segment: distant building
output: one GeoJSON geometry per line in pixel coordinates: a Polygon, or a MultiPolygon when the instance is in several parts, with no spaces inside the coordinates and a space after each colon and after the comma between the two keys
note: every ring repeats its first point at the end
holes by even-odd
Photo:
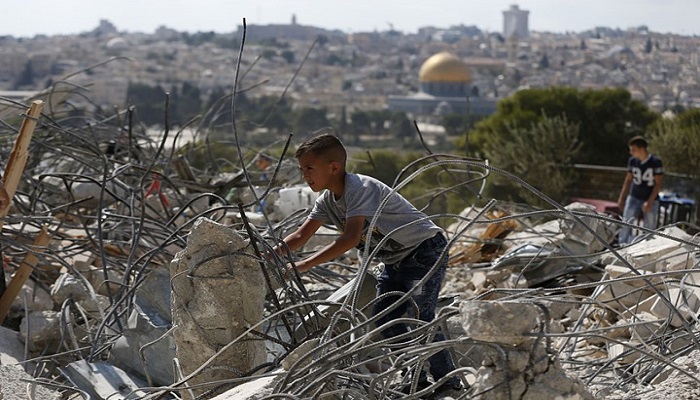
{"type": "MultiPolygon", "coordinates": [[[[264,25],[250,24],[246,25],[246,38],[253,41],[269,39],[277,39],[281,40],[286,39],[314,41],[320,35],[324,35],[328,37],[336,37],[345,38],[346,34],[339,30],[331,30],[298,24],[296,15],[292,15],[291,24],[272,24],[264,25]]],[[[243,26],[239,24],[237,32],[238,37],[242,36],[243,30],[243,26]]]]}
{"type": "Polygon", "coordinates": [[[496,100],[478,97],[472,93],[471,74],[467,65],[456,56],[448,52],[441,52],[427,59],[422,65],[419,71],[419,92],[406,96],[388,96],[388,108],[393,111],[402,111],[416,116],[439,115],[444,115],[452,113],[490,115],[496,110],[496,100]]]}
{"type": "Polygon", "coordinates": [[[118,33],[116,26],[106,19],[101,19],[97,28],[96,28],[90,33],[95,36],[105,36],[118,33]]]}
{"type": "Polygon", "coordinates": [[[519,38],[525,38],[529,36],[529,32],[528,21],[529,11],[519,9],[518,5],[511,5],[510,9],[503,12],[503,34],[506,39],[510,39],[514,37],[519,38]]]}

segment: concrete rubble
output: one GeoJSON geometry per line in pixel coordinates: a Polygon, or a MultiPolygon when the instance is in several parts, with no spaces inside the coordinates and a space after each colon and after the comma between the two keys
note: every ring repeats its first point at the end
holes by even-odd
{"type": "MultiPolygon", "coordinates": [[[[170,266],[170,279],[172,286],[172,309],[176,355],[184,375],[197,374],[187,381],[190,386],[237,377],[243,371],[249,371],[266,362],[266,350],[263,342],[254,340],[246,341],[239,339],[247,336],[249,328],[263,320],[265,293],[265,281],[258,262],[253,257],[246,241],[233,230],[209,220],[201,218],[194,223],[185,249],[177,253],[170,266]],[[239,345],[229,347],[229,343],[240,340],[239,345]]],[[[206,386],[190,390],[195,396],[191,397],[185,392],[183,398],[189,399],[208,391],[206,386]]]]}
{"type": "MultiPolygon", "coordinates": [[[[496,399],[628,399],[677,398],[700,391],[697,369],[700,298],[700,241],[689,226],[668,225],[643,235],[632,245],[620,247],[614,242],[620,222],[579,202],[544,210],[523,209],[499,200],[480,207],[470,203],[446,230],[450,241],[450,259],[436,320],[428,325],[407,317],[413,328],[411,340],[396,347],[380,340],[370,312],[377,267],[356,250],[305,275],[283,275],[287,261],[271,253],[272,247],[303,220],[315,196],[302,185],[260,186],[246,180],[245,174],[222,180],[223,174],[181,174],[150,137],[132,131],[131,140],[139,143],[138,153],[104,155],[93,144],[81,150],[94,156],[72,157],[74,142],[64,141],[47,126],[34,133],[44,152],[39,162],[29,164],[2,228],[6,288],[15,288],[20,271],[29,272],[10,301],[0,336],[0,390],[3,399],[222,399],[317,398],[375,399],[425,397],[434,387],[409,395],[402,393],[412,382],[407,372],[423,368],[429,355],[445,347],[451,351],[458,367],[454,373],[468,386],[459,398],[496,399]],[[230,204],[222,193],[235,185],[239,199],[252,187],[254,202],[230,204]],[[447,331],[447,341],[432,344],[431,338],[437,328],[447,331]],[[48,231],[48,245],[37,245],[35,238],[48,231]],[[73,190],[86,181],[92,182],[92,192],[73,190]],[[80,173],[72,172],[70,165],[81,165],[80,173]],[[37,261],[27,267],[28,255],[37,261]]],[[[327,227],[303,251],[310,251],[329,242],[337,232],[327,227]]],[[[470,175],[480,188],[478,171],[472,165],[463,172],[470,175]]],[[[92,137],[97,131],[74,130],[75,136],[92,137]]]]}

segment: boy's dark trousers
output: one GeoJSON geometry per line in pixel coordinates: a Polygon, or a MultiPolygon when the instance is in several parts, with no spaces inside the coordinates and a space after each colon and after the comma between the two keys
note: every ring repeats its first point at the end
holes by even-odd
{"type": "MultiPolygon", "coordinates": [[[[412,292],[412,297],[419,310],[418,320],[431,322],[434,318],[439,293],[447,265],[447,254],[443,254],[447,242],[442,232],[424,241],[411,253],[397,264],[386,264],[378,279],[377,288],[377,298],[388,292],[408,292],[434,268],[434,272],[423,285],[412,292]],[[443,259],[435,265],[442,253],[443,259]]],[[[436,381],[455,369],[453,361],[449,352],[443,349],[429,358],[431,374],[436,381]]],[[[380,326],[395,319],[404,317],[409,307],[409,302],[403,302],[376,322],[380,326]]],[[[405,324],[397,323],[391,325],[382,331],[382,335],[387,339],[410,331],[405,324]]],[[[374,315],[394,305],[399,296],[388,296],[375,302],[374,315]]],[[[442,331],[435,333],[434,341],[445,340],[442,331]]]]}

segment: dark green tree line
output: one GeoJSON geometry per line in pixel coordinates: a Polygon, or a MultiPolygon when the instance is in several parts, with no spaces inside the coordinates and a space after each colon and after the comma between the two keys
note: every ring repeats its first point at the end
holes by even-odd
{"type": "MultiPolygon", "coordinates": [[[[658,116],[640,101],[632,99],[629,92],[624,89],[615,88],[599,90],[578,90],[574,88],[552,87],[553,88],[523,90],[499,102],[497,112],[479,122],[469,134],[469,147],[473,155],[484,156],[484,147],[494,140],[511,140],[514,133],[508,127],[516,126],[527,130],[540,123],[545,116],[552,118],[561,117],[570,123],[579,126],[580,151],[571,162],[575,163],[601,165],[625,165],[627,158],[626,148],[628,139],[637,134],[642,134],[658,116]]],[[[467,146],[463,138],[456,143],[463,149],[467,146]]],[[[530,151],[530,149],[521,149],[521,151],[530,151]]]]}
{"type": "Polygon", "coordinates": [[[651,151],[659,155],[663,160],[665,170],[693,176],[700,181],[700,109],[690,109],[679,114],[674,118],[666,118],[658,120],[648,131],[651,151]]]}

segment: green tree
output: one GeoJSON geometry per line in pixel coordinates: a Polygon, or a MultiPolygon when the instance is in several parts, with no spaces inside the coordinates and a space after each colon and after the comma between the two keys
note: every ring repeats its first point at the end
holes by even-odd
{"type": "Polygon", "coordinates": [[[455,113],[451,113],[443,117],[442,125],[445,129],[446,133],[451,136],[455,136],[463,134],[469,129],[470,125],[470,120],[469,116],[455,113]]]}
{"type": "Polygon", "coordinates": [[[700,181],[700,109],[690,109],[671,119],[658,120],[648,132],[651,150],[662,158],[665,170],[695,176],[700,181]]]}
{"type": "MultiPolygon", "coordinates": [[[[695,188],[700,187],[700,109],[691,109],[679,114],[676,118],[659,120],[648,132],[651,151],[661,157],[666,171],[690,175],[695,183],[695,188]]],[[[694,194],[687,193],[684,195],[694,195],[696,206],[694,220],[696,224],[700,221],[700,210],[697,206],[700,202],[700,193],[695,190],[694,194]]]]}
{"type": "Polygon", "coordinates": [[[329,38],[325,35],[321,34],[317,36],[317,44],[322,47],[329,41],[329,38]]]}
{"type": "Polygon", "coordinates": [[[371,122],[372,132],[378,135],[386,134],[385,126],[388,124],[386,123],[392,120],[393,112],[389,110],[372,110],[367,113],[371,122]]]}
{"type": "Polygon", "coordinates": [[[147,125],[160,125],[164,124],[166,92],[161,86],[153,86],[137,83],[129,83],[127,90],[127,102],[136,107],[136,112],[140,121],[147,125]]]}
{"type": "Polygon", "coordinates": [[[647,53],[647,54],[652,52],[653,48],[653,44],[651,38],[652,37],[648,37],[646,43],[645,42],[644,52],[647,53]]]}
{"type": "Polygon", "coordinates": [[[182,33],[182,38],[184,42],[190,46],[198,46],[204,43],[211,42],[216,38],[216,33],[212,31],[207,32],[198,32],[191,34],[186,32],[182,33]]]}
{"type": "Polygon", "coordinates": [[[273,49],[264,49],[261,53],[261,57],[267,60],[270,60],[277,56],[277,52],[273,49]]]}
{"type": "MultiPolygon", "coordinates": [[[[534,125],[527,128],[507,124],[508,136],[501,135],[490,141],[484,149],[487,157],[493,165],[516,175],[535,187],[554,200],[560,202],[566,200],[568,190],[576,181],[571,165],[581,147],[579,139],[579,125],[568,122],[565,117],[544,117],[534,125]]],[[[544,206],[546,203],[516,182],[494,173],[492,191],[511,200],[544,206]]]]}
{"type": "Polygon", "coordinates": [[[391,125],[390,132],[392,136],[404,139],[404,140],[408,139],[417,140],[417,134],[413,123],[408,119],[407,115],[403,112],[395,112],[392,116],[391,121],[391,125]]]}
{"type": "Polygon", "coordinates": [[[293,127],[294,131],[302,136],[302,137],[311,133],[322,127],[330,126],[331,125],[327,117],[327,110],[324,108],[316,109],[318,108],[304,108],[294,113],[293,118],[293,127]]]}
{"type": "Polygon", "coordinates": [[[357,135],[370,133],[372,130],[370,115],[365,111],[357,110],[352,112],[350,116],[350,127],[351,132],[357,134],[357,135]]]}
{"type": "Polygon", "coordinates": [[[371,176],[379,180],[388,185],[392,185],[401,168],[401,166],[405,161],[404,157],[398,152],[381,150],[379,151],[368,151],[355,157],[355,161],[352,168],[353,172],[371,176]]]}
{"type": "Polygon", "coordinates": [[[508,98],[501,100],[495,113],[479,122],[469,135],[471,154],[483,157],[483,148],[491,141],[512,138],[512,131],[507,127],[518,127],[518,129],[529,129],[539,123],[544,116],[565,118],[569,123],[578,125],[580,130],[581,150],[573,161],[577,163],[603,165],[618,165],[625,164],[627,157],[627,141],[634,135],[643,133],[648,126],[657,119],[657,115],[641,102],[632,99],[628,91],[620,88],[597,90],[578,90],[574,88],[553,87],[544,89],[533,89],[523,90],[508,98]]]}
{"type": "Polygon", "coordinates": [[[31,59],[25,63],[24,68],[22,72],[15,82],[13,86],[14,89],[18,89],[20,88],[34,85],[34,78],[35,80],[33,68],[31,59]]]}
{"type": "Polygon", "coordinates": [[[582,145],[581,152],[575,161],[579,163],[602,165],[626,165],[628,156],[627,143],[631,137],[642,133],[658,118],[658,114],[652,111],[641,101],[631,99],[630,93],[624,89],[606,89],[604,90],[589,90],[580,92],[583,102],[582,113],[578,119],[566,114],[569,121],[580,124],[582,145]]]}
{"type": "Polygon", "coordinates": [[[171,102],[173,109],[171,122],[178,125],[184,124],[201,112],[202,108],[201,92],[200,92],[199,88],[185,81],[177,93],[174,89],[173,92],[179,94],[171,102]]]}
{"type": "MultiPolygon", "coordinates": [[[[231,98],[223,87],[215,87],[212,91],[204,107],[204,117],[201,123],[206,126],[214,126],[232,122],[231,121],[230,113],[231,105],[231,98]]],[[[246,97],[243,94],[242,97],[246,97]]]]}
{"type": "MultiPolygon", "coordinates": [[[[404,186],[400,191],[413,205],[429,214],[458,213],[475,201],[474,197],[476,190],[466,187],[474,176],[472,172],[459,168],[456,164],[448,166],[435,166],[423,171],[404,186]]],[[[424,157],[418,152],[401,153],[389,150],[377,150],[352,156],[353,161],[349,167],[350,171],[372,176],[392,187],[403,182],[413,173],[437,159],[430,157],[424,157]]],[[[477,182],[473,185],[478,186],[481,182],[477,182]]]]}
{"type": "Polygon", "coordinates": [[[238,113],[237,117],[241,127],[244,129],[251,130],[259,128],[266,128],[276,133],[288,133],[292,126],[290,122],[293,118],[292,107],[292,102],[286,98],[281,98],[274,96],[263,96],[253,99],[249,99],[238,108],[238,113]]]}
{"type": "Polygon", "coordinates": [[[330,66],[336,65],[340,66],[341,65],[345,65],[349,64],[348,60],[347,60],[341,56],[335,53],[330,53],[325,57],[323,61],[325,65],[332,65],[330,66]]]}
{"type": "Polygon", "coordinates": [[[290,64],[294,63],[295,59],[295,53],[289,50],[285,50],[280,53],[281,57],[284,58],[287,63],[290,64]]]}

